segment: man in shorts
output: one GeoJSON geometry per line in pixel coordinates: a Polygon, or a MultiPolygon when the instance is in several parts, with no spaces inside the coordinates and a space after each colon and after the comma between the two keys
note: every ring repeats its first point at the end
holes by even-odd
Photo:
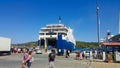
{"type": "Polygon", "coordinates": [[[56,55],[55,52],[56,51],[52,49],[50,54],[48,55],[49,67],[50,68],[54,68],[55,55],[56,55]]]}

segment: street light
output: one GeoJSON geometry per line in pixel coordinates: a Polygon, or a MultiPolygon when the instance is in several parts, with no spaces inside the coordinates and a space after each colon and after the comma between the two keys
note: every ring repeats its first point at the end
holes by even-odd
{"type": "Polygon", "coordinates": [[[99,47],[101,47],[100,42],[100,26],[99,13],[99,9],[98,5],[97,0],[96,1],[96,9],[97,21],[97,31],[98,39],[98,43],[99,47]]]}

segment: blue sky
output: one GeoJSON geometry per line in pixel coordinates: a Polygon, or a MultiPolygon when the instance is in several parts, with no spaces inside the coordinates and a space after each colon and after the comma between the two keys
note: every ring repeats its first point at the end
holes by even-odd
{"type": "MultiPolygon", "coordinates": [[[[54,24],[58,23],[58,16],[60,16],[62,17],[62,21],[66,26],[70,26],[74,31],[74,35],[76,40],[90,42],[97,42],[97,32],[96,9],[96,0],[0,0],[0,36],[4,37],[8,37],[12,39],[12,43],[23,43],[33,41],[37,41],[40,29],[42,27],[46,26],[46,24],[54,24]]],[[[120,0],[98,0],[99,9],[100,23],[101,21],[100,32],[100,38],[101,38],[105,37],[107,29],[110,29],[111,33],[114,35],[118,34],[118,26],[120,7],[120,0]]]]}

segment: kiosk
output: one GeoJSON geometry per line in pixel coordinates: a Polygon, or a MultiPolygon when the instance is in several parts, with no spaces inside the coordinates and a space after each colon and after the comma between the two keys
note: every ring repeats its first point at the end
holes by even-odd
{"type": "Polygon", "coordinates": [[[116,61],[120,61],[120,42],[104,42],[102,43],[103,45],[104,50],[105,48],[106,56],[106,60],[110,59],[116,62],[116,61]],[[109,55],[109,56],[108,57],[108,55],[109,55]]]}

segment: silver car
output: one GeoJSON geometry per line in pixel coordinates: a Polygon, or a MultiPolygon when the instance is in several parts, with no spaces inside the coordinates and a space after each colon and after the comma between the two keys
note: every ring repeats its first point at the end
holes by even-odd
{"type": "Polygon", "coordinates": [[[36,54],[42,54],[42,51],[38,49],[37,51],[36,49],[36,54]]]}

